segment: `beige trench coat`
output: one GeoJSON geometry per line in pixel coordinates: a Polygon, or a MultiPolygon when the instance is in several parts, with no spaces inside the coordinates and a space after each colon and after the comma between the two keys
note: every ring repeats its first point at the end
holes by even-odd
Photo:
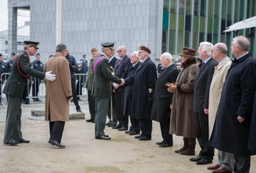
{"type": "Polygon", "coordinates": [[[45,80],[46,90],[45,114],[45,120],[53,122],[54,121],[68,121],[69,119],[69,101],[68,97],[72,96],[71,79],[70,74],[70,70],[68,62],[66,58],[58,55],[55,55],[49,59],[45,65],[45,71],[52,71],[52,74],[56,74],[56,80],[53,81],[45,80]]]}
{"type": "Polygon", "coordinates": [[[214,73],[212,79],[209,95],[209,108],[208,112],[209,118],[209,136],[210,138],[213,129],[214,121],[215,123],[216,114],[218,107],[220,99],[223,86],[226,76],[231,64],[231,60],[227,57],[226,58],[222,63],[215,67],[214,73]]]}

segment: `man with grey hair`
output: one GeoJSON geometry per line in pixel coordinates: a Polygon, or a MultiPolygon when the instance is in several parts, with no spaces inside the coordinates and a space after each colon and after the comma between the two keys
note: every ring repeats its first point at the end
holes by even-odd
{"type": "Polygon", "coordinates": [[[72,99],[72,89],[70,79],[70,75],[69,64],[65,57],[68,52],[67,47],[63,44],[59,44],[56,48],[56,53],[49,59],[45,65],[45,69],[46,71],[51,69],[58,77],[54,82],[50,82],[46,81],[45,83],[46,89],[45,114],[45,120],[49,122],[50,138],[48,143],[55,145],[60,148],[64,148],[65,146],[61,144],[61,142],[65,121],[69,121],[69,103],[72,99]]]}
{"type": "Polygon", "coordinates": [[[173,145],[173,139],[172,134],[169,134],[170,123],[170,119],[172,100],[173,93],[171,93],[167,91],[167,87],[164,85],[168,82],[171,83],[175,83],[177,77],[179,72],[177,68],[173,63],[172,65],[172,57],[170,53],[166,52],[160,56],[160,62],[162,66],[163,70],[161,71],[159,76],[155,84],[155,88],[154,97],[151,115],[151,119],[156,121],[160,123],[161,134],[163,139],[163,141],[155,143],[161,147],[172,147],[173,145]]]}
{"type": "Polygon", "coordinates": [[[28,77],[32,76],[36,77],[42,80],[44,79],[52,81],[56,80],[55,74],[51,74],[51,68],[47,73],[37,71],[31,68],[30,67],[30,60],[29,56],[31,56],[35,54],[38,48],[39,43],[32,41],[24,41],[25,46],[24,47],[24,52],[19,55],[15,60],[10,74],[3,91],[6,95],[7,101],[7,107],[6,120],[4,136],[4,143],[11,145],[16,145],[20,143],[28,143],[31,141],[23,139],[21,131],[21,112],[22,114],[21,108],[22,98],[25,99],[26,97],[27,85],[26,85],[28,77]]]}
{"type": "Polygon", "coordinates": [[[217,64],[216,60],[214,60],[211,56],[211,52],[213,47],[212,43],[208,42],[201,42],[197,52],[198,52],[199,56],[202,60],[203,62],[200,70],[198,75],[195,80],[194,91],[194,97],[193,101],[194,103],[193,107],[194,111],[196,132],[196,136],[201,149],[201,150],[198,156],[194,158],[192,158],[189,160],[195,162],[198,164],[205,164],[212,163],[213,158],[214,154],[214,148],[210,146],[208,141],[209,139],[209,135],[208,114],[209,92],[210,85],[212,80],[212,76],[214,72],[214,68],[217,64]]]}
{"type": "MultiPolygon", "coordinates": [[[[216,114],[218,107],[222,89],[225,81],[226,76],[231,64],[231,61],[229,57],[227,57],[227,53],[228,51],[227,47],[225,43],[219,42],[214,45],[212,51],[213,60],[214,58],[218,63],[218,64],[215,68],[210,87],[209,96],[209,135],[211,135],[216,116],[216,114]]],[[[214,172],[232,172],[233,166],[233,154],[231,153],[219,150],[218,153],[218,164],[212,166],[208,166],[207,169],[211,170],[214,172]]]]}
{"type": "Polygon", "coordinates": [[[255,150],[256,146],[251,147],[250,140],[255,140],[256,136],[249,136],[252,127],[255,127],[255,123],[252,123],[252,116],[254,116],[252,110],[253,106],[255,106],[254,99],[256,88],[256,82],[255,78],[256,74],[256,62],[254,58],[248,51],[250,46],[249,41],[246,37],[242,36],[238,36],[233,39],[231,46],[231,51],[235,58],[231,65],[226,77],[221,96],[218,109],[216,115],[216,119],[212,134],[210,140],[212,146],[222,151],[228,152],[234,154],[234,173],[250,173],[250,156],[256,154],[255,150]]]}
{"type": "MultiPolygon", "coordinates": [[[[130,127],[125,133],[130,135],[134,135],[139,134],[140,131],[139,120],[135,118],[134,114],[130,113],[132,112],[131,109],[132,109],[131,107],[133,88],[134,88],[133,85],[129,85],[125,87],[124,96],[124,106],[123,115],[128,116],[130,115],[130,119],[131,125],[130,127]]],[[[134,51],[131,55],[130,59],[130,63],[132,64],[129,69],[127,75],[127,77],[130,77],[134,75],[137,69],[140,64],[138,53],[138,51],[134,51]]]]}

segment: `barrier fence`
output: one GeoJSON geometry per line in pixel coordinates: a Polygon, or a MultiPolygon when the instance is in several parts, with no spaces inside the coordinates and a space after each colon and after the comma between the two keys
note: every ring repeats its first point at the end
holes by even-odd
{"type": "MultiPolygon", "coordinates": [[[[28,93],[26,98],[29,99],[31,99],[35,101],[39,101],[43,98],[45,98],[45,85],[44,80],[41,80],[31,76],[29,80],[27,80],[27,93],[28,93]]],[[[87,92],[85,87],[86,77],[87,74],[85,73],[75,73],[76,85],[76,92],[78,97],[83,97],[87,96],[87,92]]],[[[2,100],[5,99],[5,94],[2,93],[3,89],[5,86],[5,84],[8,79],[10,73],[4,73],[1,75],[0,86],[0,93],[1,91],[0,98],[0,104],[3,105],[2,100]]]]}

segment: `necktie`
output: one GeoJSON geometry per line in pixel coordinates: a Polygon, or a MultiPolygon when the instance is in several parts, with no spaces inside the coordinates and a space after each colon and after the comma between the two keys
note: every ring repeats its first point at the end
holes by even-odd
{"type": "Polygon", "coordinates": [[[204,62],[203,62],[200,69],[202,69],[205,64],[204,62]]]}
{"type": "Polygon", "coordinates": [[[118,60],[118,65],[120,65],[121,61],[121,59],[118,60]]]}

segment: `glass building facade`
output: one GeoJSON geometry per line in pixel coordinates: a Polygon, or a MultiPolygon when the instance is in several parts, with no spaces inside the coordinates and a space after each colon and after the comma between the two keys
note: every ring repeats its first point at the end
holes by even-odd
{"type": "MultiPolygon", "coordinates": [[[[200,42],[204,41],[208,41],[214,44],[218,42],[223,42],[227,44],[228,48],[230,48],[233,36],[234,38],[236,33],[232,32],[223,33],[226,28],[234,23],[253,16],[256,16],[256,0],[163,0],[163,19],[162,42],[162,52],[169,52],[174,55],[178,55],[183,47],[191,47],[197,49],[200,42]]],[[[256,41],[254,32],[254,37],[250,38],[251,44],[250,50],[255,57],[256,53],[255,46],[256,41]]],[[[252,29],[245,29],[238,32],[238,35],[242,35],[247,36],[252,29]]],[[[232,56],[229,49],[229,56],[232,56]]]]}

